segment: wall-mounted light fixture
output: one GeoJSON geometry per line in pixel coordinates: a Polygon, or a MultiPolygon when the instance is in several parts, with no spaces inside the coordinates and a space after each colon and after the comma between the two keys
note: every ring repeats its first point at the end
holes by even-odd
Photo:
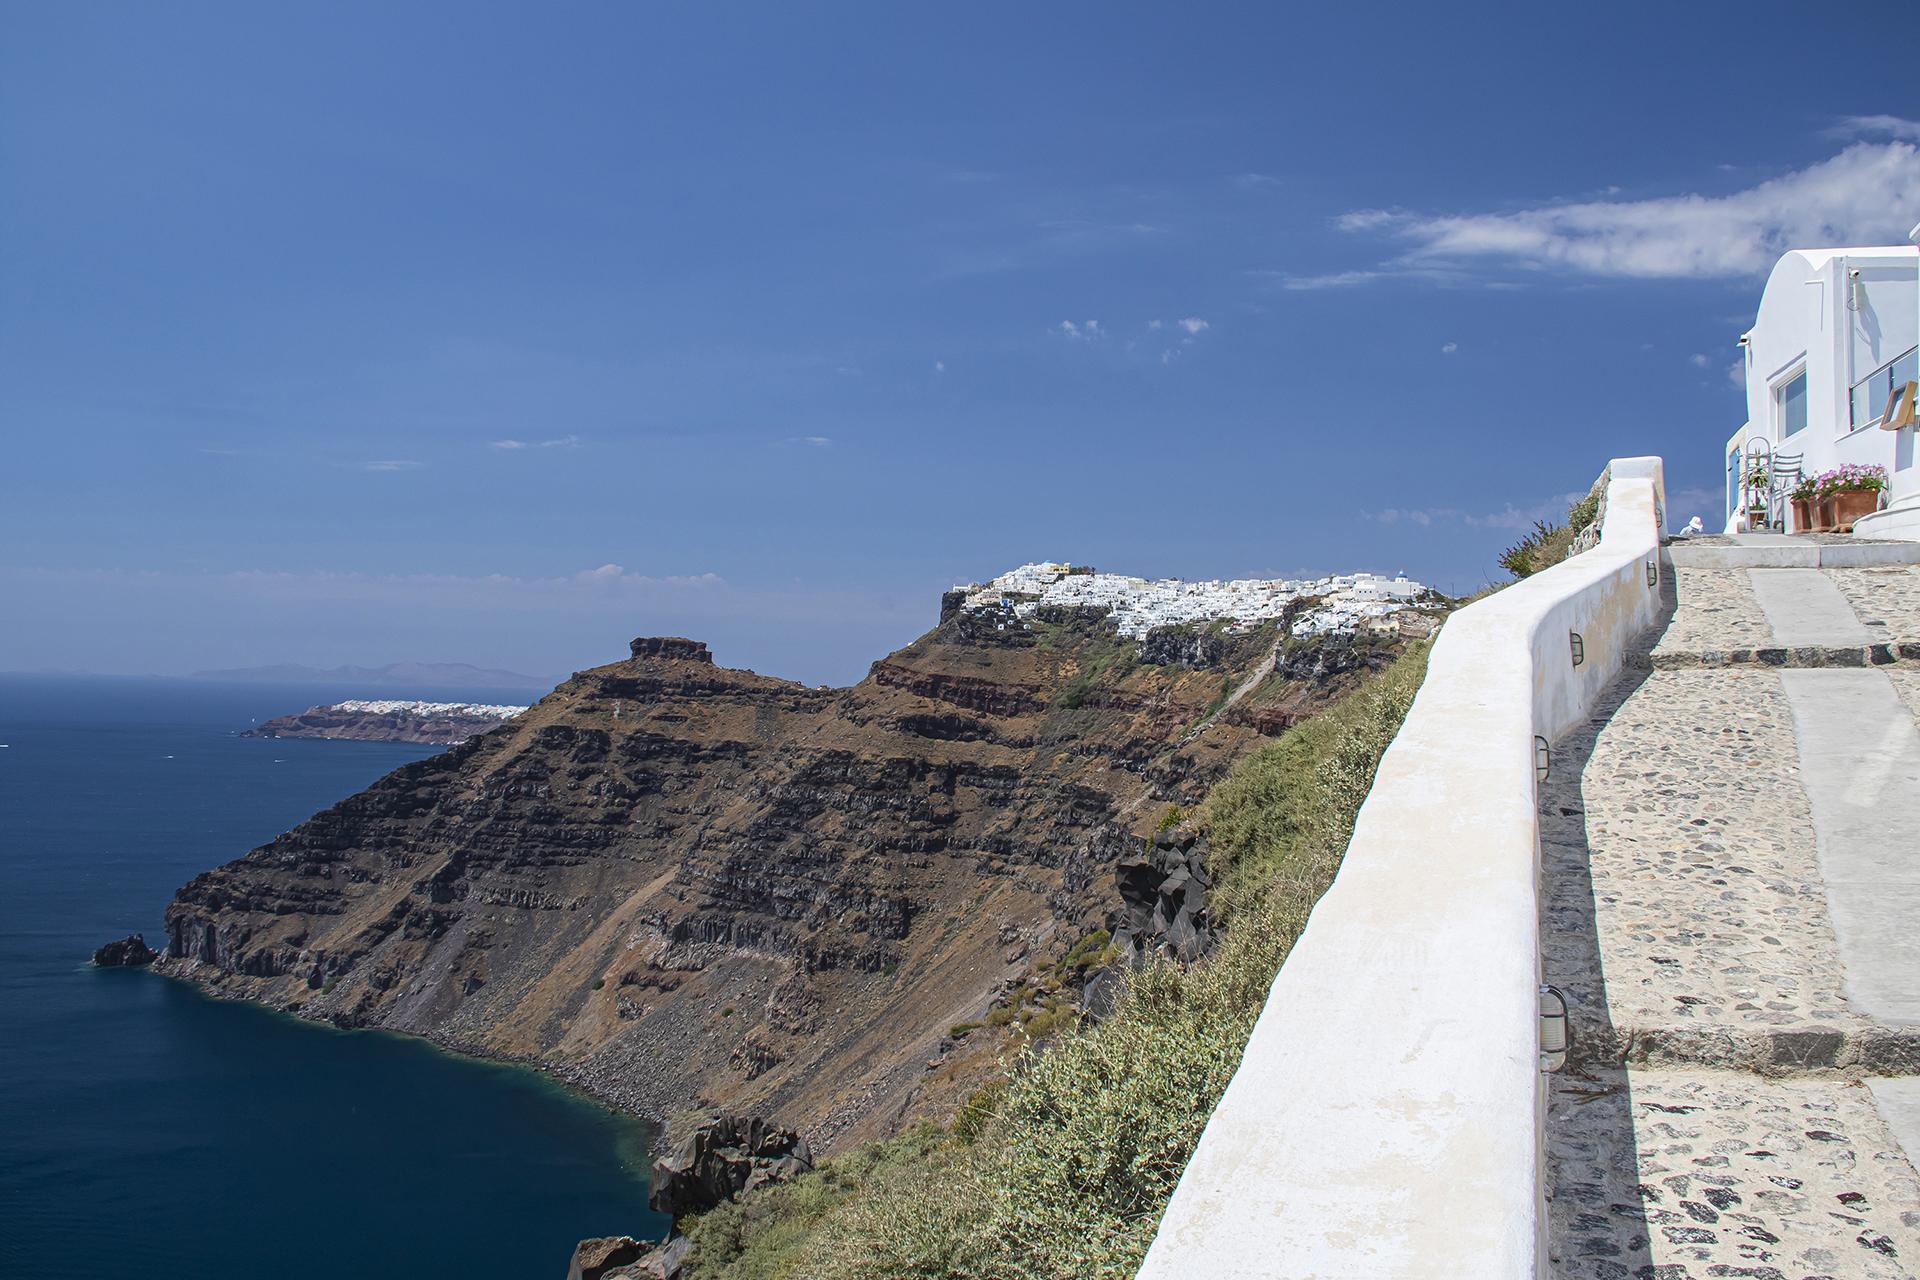
{"type": "Polygon", "coordinates": [[[1657,586],[1659,579],[1658,559],[1650,557],[1646,562],[1647,583],[1649,587],[1657,586]]]}
{"type": "Polygon", "coordinates": [[[1580,633],[1569,631],[1572,665],[1576,668],[1584,663],[1584,641],[1580,633]]]}
{"type": "Polygon", "coordinates": [[[1564,995],[1551,985],[1541,985],[1538,990],[1539,1034],[1539,1068],[1545,1072],[1557,1072],[1566,1064],[1573,1040],[1573,1036],[1564,995]]]}
{"type": "Polygon", "coordinates": [[[1543,736],[1534,735],[1534,765],[1538,782],[1543,782],[1547,779],[1550,769],[1550,744],[1543,736]]]}

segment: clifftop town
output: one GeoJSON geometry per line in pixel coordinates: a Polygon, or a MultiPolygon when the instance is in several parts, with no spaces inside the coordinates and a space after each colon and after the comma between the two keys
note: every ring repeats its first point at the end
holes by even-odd
{"type": "Polygon", "coordinates": [[[947,596],[949,603],[971,612],[1004,612],[1023,620],[1044,609],[1088,609],[1106,612],[1120,636],[1141,640],[1157,629],[1225,622],[1230,630],[1242,631],[1289,616],[1291,636],[1339,633],[1379,627],[1383,621],[1412,606],[1439,602],[1438,592],[1401,576],[1392,579],[1369,573],[1325,576],[1317,579],[1151,580],[1056,562],[1035,562],[1018,567],[986,583],[954,587],[947,596]]]}

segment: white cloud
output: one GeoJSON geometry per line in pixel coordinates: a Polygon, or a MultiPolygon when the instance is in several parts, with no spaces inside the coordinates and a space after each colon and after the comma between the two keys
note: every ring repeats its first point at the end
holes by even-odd
{"type": "Polygon", "coordinates": [[[1689,362],[1694,366],[1698,368],[1704,369],[1708,367],[1710,363],[1710,358],[1703,353],[1695,353],[1689,357],[1689,362]]]}
{"type": "Polygon", "coordinates": [[[813,448],[825,448],[831,446],[833,440],[829,437],[818,435],[808,435],[786,437],[782,443],[793,445],[800,445],[813,448]]]}
{"type": "Polygon", "coordinates": [[[1475,513],[1449,507],[1438,507],[1414,509],[1392,508],[1362,513],[1365,518],[1384,524],[1407,523],[1425,528],[1438,523],[1458,523],[1474,528],[1530,530],[1536,520],[1563,522],[1570,507],[1585,496],[1585,492],[1556,495],[1522,507],[1508,502],[1501,511],[1475,513]]]}
{"type": "Polygon", "coordinates": [[[1875,115],[1857,115],[1844,117],[1828,132],[1842,136],[1886,136],[1920,142],[1920,122],[1891,115],[1879,114],[1875,115]]]}
{"type": "Polygon", "coordinates": [[[1456,353],[1459,348],[1457,342],[1448,341],[1440,349],[1442,354],[1450,355],[1456,353]]]}
{"type": "Polygon", "coordinates": [[[1179,326],[1190,335],[1196,335],[1210,328],[1209,322],[1199,317],[1187,317],[1178,321],[1179,326]]]}
{"type": "Polygon", "coordinates": [[[1309,276],[1280,275],[1280,281],[1283,288],[1290,290],[1314,290],[1349,287],[1371,283],[1390,273],[1371,270],[1356,270],[1309,276]]]}
{"type": "Polygon", "coordinates": [[[581,442],[579,436],[570,434],[566,436],[533,442],[509,438],[490,442],[493,449],[513,451],[534,448],[542,448],[546,449],[561,448],[569,449],[578,447],[581,442]]]}
{"type": "Polygon", "coordinates": [[[1384,524],[1396,524],[1403,521],[1423,527],[1428,527],[1437,519],[1456,519],[1462,514],[1456,510],[1448,508],[1420,509],[1407,509],[1389,508],[1377,512],[1365,513],[1368,518],[1384,524]]]}
{"type": "Polygon", "coordinates": [[[1099,320],[1087,320],[1078,324],[1070,320],[1062,320],[1058,327],[1058,331],[1069,339],[1079,341],[1093,341],[1105,336],[1099,320]]]}
{"type": "MultiPolygon", "coordinates": [[[[1723,196],[1682,195],[1638,200],[1589,200],[1497,213],[1439,215],[1366,209],[1342,216],[1335,224],[1347,232],[1388,234],[1411,245],[1405,253],[1374,269],[1284,279],[1287,288],[1327,288],[1425,272],[1459,272],[1474,262],[1626,278],[1728,278],[1763,274],[1785,249],[1843,244],[1902,243],[1920,200],[1920,148],[1907,141],[1857,142],[1829,159],[1723,196]]],[[[1874,117],[1883,132],[1910,122],[1874,117]]]]}
{"type": "Polygon", "coordinates": [[[413,470],[422,467],[423,463],[411,460],[374,460],[363,463],[363,469],[370,472],[392,473],[413,470]]]}
{"type": "Polygon", "coordinates": [[[1250,171],[1238,174],[1230,179],[1232,185],[1244,190],[1253,190],[1274,187],[1282,185],[1282,179],[1263,173],[1250,171]]]}
{"type": "Polygon", "coordinates": [[[943,374],[947,370],[944,361],[936,360],[933,366],[934,372],[943,374]]]}
{"type": "Polygon", "coordinates": [[[1746,369],[1744,359],[1736,358],[1728,367],[1727,372],[1730,383],[1745,390],[1746,385],[1746,369]]]}
{"type": "Polygon", "coordinates": [[[1148,321],[1146,326],[1149,331],[1161,331],[1164,327],[1164,321],[1156,318],[1148,321]]]}

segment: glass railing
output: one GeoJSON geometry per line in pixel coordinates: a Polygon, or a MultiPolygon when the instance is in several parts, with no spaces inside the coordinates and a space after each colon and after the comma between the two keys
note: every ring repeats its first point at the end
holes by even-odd
{"type": "Polygon", "coordinates": [[[1853,430],[1877,424],[1882,418],[1893,390],[1911,381],[1920,380],[1920,347],[1908,351],[1853,386],[1851,394],[1850,425],[1853,430]]]}

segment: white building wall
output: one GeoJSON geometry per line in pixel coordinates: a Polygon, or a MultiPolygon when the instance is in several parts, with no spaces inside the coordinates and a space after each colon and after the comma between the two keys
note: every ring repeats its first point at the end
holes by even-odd
{"type": "Polygon", "coordinates": [[[1804,453],[1807,474],[1816,474],[1846,463],[1877,464],[1888,469],[1890,502],[1920,494],[1920,467],[1915,467],[1914,430],[1884,431],[1877,425],[1885,394],[1872,395],[1865,423],[1856,427],[1851,407],[1853,386],[1915,347],[1920,335],[1920,252],[1913,245],[1873,248],[1798,250],[1783,255],[1769,276],[1745,350],[1749,438],[1766,438],[1774,452],[1804,453]],[[1803,366],[1807,374],[1808,420],[1805,429],[1786,435],[1778,390],[1803,366]]]}

